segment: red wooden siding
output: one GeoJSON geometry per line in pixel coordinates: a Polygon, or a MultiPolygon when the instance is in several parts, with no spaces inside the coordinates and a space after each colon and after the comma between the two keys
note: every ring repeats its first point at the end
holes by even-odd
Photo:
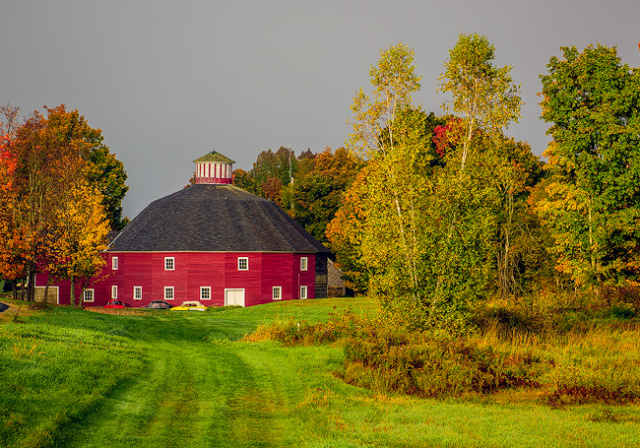
{"type": "MultiPolygon", "coordinates": [[[[119,299],[133,307],[143,306],[154,300],[164,300],[164,286],[174,286],[174,299],[170,302],[177,305],[186,300],[200,300],[200,287],[205,286],[211,287],[211,300],[201,300],[207,306],[224,306],[225,289],[245,289],[245,305],[249,306],[272,302],[272,286],[282,286],[282,300],[300,299],[300,286],[307,286],[307,295],[310,299],[315,297],[315,254],[269,253],[244,253],[160,252],[149,253],[131,252],[110,252],[104,254],[106,263],[101,273],[85,286],[94,289],[94,301],[92,305],[103,306],[111,297],[112,286],[117,285],[119,299]],[[238,271],[238,257],[248,257],[249,270],[245,271],[238,271]],[[173,271],[165,271],[164,257],[174,257],[175,262],[173,271]],[[303,256],[308,258],[308,266],[306,271],[300,271],[300,260],[303,256]],[[142,287],[142,300],[134,300],[135,286],[142,287]],[[118,270],[112,270],[112,260],[114,256],[118,256],[118,270]]],[[[59,304],[69,304],[70,292],[69,281],[54,283],[59,287],[59,304]]],[[[36,279],[36,286],[45,286],[47,274],[39,274],[36,279]]],[[[79,302],[82,287],[78,285],[76,296],[79,302]]]]}

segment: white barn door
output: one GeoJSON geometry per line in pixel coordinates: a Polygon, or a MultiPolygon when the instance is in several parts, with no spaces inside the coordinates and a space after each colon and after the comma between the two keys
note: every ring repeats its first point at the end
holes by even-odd
{"type": "Polygon", "coordinates": [[[225,289],[225,306],[231,306],[235,305],[245,307],[245,293],[244,289],[225,289]]]}

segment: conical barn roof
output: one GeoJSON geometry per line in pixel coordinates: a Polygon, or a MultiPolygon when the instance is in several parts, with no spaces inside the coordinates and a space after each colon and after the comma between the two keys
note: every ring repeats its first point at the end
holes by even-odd
{"type": "Polygon", "coordinates": [[[142,211],[111,243],[109,251],[155,251],[178,252],[186,251],[219,252],[260,252],[329,253],[327,249],[283,211],[277,204],[231,185],[197,184],[155,201],[142,211]]]}

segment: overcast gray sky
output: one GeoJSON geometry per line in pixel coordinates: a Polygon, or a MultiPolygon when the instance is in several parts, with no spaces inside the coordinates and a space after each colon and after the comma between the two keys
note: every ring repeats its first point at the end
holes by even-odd
{"type": "Polygon", "coordinates": [[[91,126],[102,129],[106,144],[126,166],[130,190],[124,203],[126,215],[133,218],[150,202],[184,187],[194,170],[193,160],[215,149],[237,162],[234,168],[250,169],[260,151],[289,145],[298,153],[309,148],[315,152],[342,146],[350,129],[345,124],[355,90],[369,85],[368,70],[377,60],[380,50],[401,42],[415,49],[417,74],[423,75],[421,92],[413,98],[424,110],[439,113],[446,98],[436,92],[438,76],[460,32],[485,34],[496,49],[496,64],[513,66],[513,79],[522,86],[524,104],[522,121],[507,132],[516,139],[528,141],[537,155],[543,152],[548,141],[546,124],[541,121],[537,95],[541,88],[538,76],[545,72],[550,56],[560,55],[559,46],[577,45],[580,49],[593,42],[616,47],[624,62],[640,67],[639,39],[640,0],[428,0],[216,1],[0,0],[0,60],[2,64],[0,103],[21,107],[22,114],[63,103],[85,116],[91,126]]]}

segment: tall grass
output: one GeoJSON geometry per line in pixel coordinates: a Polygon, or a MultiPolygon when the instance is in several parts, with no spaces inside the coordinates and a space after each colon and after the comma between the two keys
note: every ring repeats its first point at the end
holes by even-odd
{"type": "Polygon", "coordinates": [[[382,393],[391,391],[423,397],[466,397],[476,395],[488,396],[506,390],[520,391],[521,395],[555,406],[596,402],[616,404],[640,403],[640,324],[635,318],[637,296],[627,291],[617,295],[610,292],[592,300],[575,296],[552,302],[493,303],[475,311],[475,332],[456,337],[415,330],[383,315],[357,315],[350,312],[334,313],[327,322],[312,323],[296,320],[261,327],[246,340],[276,339],[288,345],[305,345],[332,342],[344,345],[345,367],[341,375],[349,383],[382,393]],[[634,310],[633,313],[619,313],[619,309],[634,310]]]}

